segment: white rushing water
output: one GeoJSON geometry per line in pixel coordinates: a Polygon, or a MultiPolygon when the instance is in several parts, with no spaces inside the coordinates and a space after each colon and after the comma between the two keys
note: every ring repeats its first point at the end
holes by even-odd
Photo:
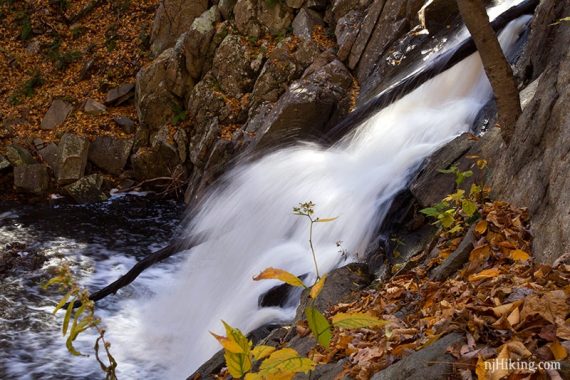
{"type": "MultiPolygon", "coordinates": [[[[316,216],[338,218],[335,222],[315,225],[314,240],[318,262],[322,272],[330,271],[344,260],[336,245],[338,240],[351,255],[348,260],[358,259],[363,253],[395,194],[405,186],[411,174],[428,155],[459,134],[469,129],[476,114],[491,96],[491,89],[483,71],[479,56],[474,54],[377,114],[333,147],[326,149],[312,143],[281,150],[229,172],[226,185],[210,194],[198,209],[186,231],[188,236],[205,235],[205,242],[193,248],[176,273],[152,284],[157,296],[140,305],[141,299],[131,303],[122,314],[107,321],[110,328],[110,339],[117,348],[119,364],[132,358],[159,365],[166,371],[159,378],[184,379],[220,348],[208,331],[221,332],[221,319],[247,332],[269,322],[291,320],[295,308],[258,308],[258,297],[278,283],[274,281],[253,282],[252,277],[268,266],[285,269],[297,275],[309,274],[306,281],[310,284],[314,280],[313,265],[308,244],[308,225],[306,219],[292,215],[292,208],[300,202],[309,201],[316,203],[316,216]]],[[[500,35],[501,44],[507,52],[514,44],[529,18],[523,17],[511,23],[500,35]]]]}

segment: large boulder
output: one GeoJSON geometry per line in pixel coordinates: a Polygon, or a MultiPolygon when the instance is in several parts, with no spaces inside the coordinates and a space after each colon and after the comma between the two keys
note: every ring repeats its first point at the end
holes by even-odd
{"type": "Polygon", "coordinates": [[[93,174],[82,178],[64,187],[65,192],[78,203],[93,203],[107,200],[108,198],[101,189],[103,184],[103,178],[98,174],[93,174]]]}
{"type": "Polygon", "coordinates": [[[71,183],[83,177],[87,163],[89,147],[89,141],[85,138],[69,133],[65,133],[61,139],[58,148],[57,182],[61,185],[71,183]]]}
{"type": "Polygon", "coordinates": [[[143,127],[155,130],[159,128],[172,120],[174,116],[183,111],[183,107],[181,102],[185,95],[193,86],[192,78],[187,74],[186,69],[182,55],[174,48],[170,48],[166,50],[148,66],[140,70],[136,78],[136,90],[135,94],[137,113],[140,121],[143,127]]]}
{"type": "Polygon", "coordinates": [[[208,7],[208,0],[165,0],[161,1],[154,20],[151,33],[151,50],[156,57],[166,49],[173,46],[180,35],[189,29],[195,18],[199,17],[208,7]]]}
{"type": "Polygon", "coordinates": [[[570,3],[551,0],[544,0],[539,6],[532,24],[529,42],[520,65],[520,72],[528,75],[530,80],[537,78],[543,72],[535,95],[523,112],[517,123],[511,143],[506,147],[498,139],[496,143],[498,152],[490,166],[495,169],[491,183],[497,198],[506,200],[520,207],[528,207],[532,222],[531,229],[533,237],[533,251],[539,261],[551,263],[559,256],[570,251],[570,191],[570,166],[568,162],[570,141],[570,53],[567,42],[570,38],[570,28],[561,24],[551,26],[559,19],[570,14],[570,3]]]}
{"type": "Polygon", "coordinates": [[[324,26],[324,22],[321,17],[316,11],[309,9],[302,8],[298,13],[293,21],[292,25],[293,29],[293,34],[299,37],[307,39],[312,39],[313,31],[316,26],[324,26]]]}
{"type": "Polygon", "coordinates": [[[117,175],[121,173],[127,162],[134,142],[133,138],[123,139],[107,136],[99,136],[91,143],[89,148],[88,159],[97,166],[109,173],[117,175]]]}
{"type": "Polygon", "coordinates": [[[22,165],[27,165],[36,163],[34,159],[29,151],[23,147],[18,145],[11,145],[6,148],[6,157],[12,166],[16,167],[22,165]]]}
{"type": "Polygon", "coordinates": [[[38,195],[43,194],[48,190],[49,182],[49,174],[46,166],[42,164],[23,164],[25,165],[20,165],[14,168],[14,185],[17,190],[38,195]]]}

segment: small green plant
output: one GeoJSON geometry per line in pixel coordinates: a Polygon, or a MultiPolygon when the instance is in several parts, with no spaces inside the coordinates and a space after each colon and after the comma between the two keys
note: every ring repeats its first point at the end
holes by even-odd
{"type": "Polygon", "coordinates": [[[56,306],[53,312],[53,315],[65,307],[65,314],[62,326],[62,330],[63,336],[67,336],[66,343],[66,347],[71,354],[75,356],[85,356],[74,348],[74,342],[81,333],[89,329],[96,329],[98,336],[94,345],[95,355],[96,359],[106,376],[106,380],[117,380],[116,371],[117,363],[110,351],[110,343],[104,339],[105,330],[101,325],[101,320],[95,316],[95,305],[93,301],[89,299],[89,294],[87,290],[80,287],[73,277],[69,266],[64,264],[57,269],[56,276],[50,279],[44,286],[44,288],[54,285],[58,285],[60,291],[65,292],[65,294],[56,306]],[[100,348],[101,344],[107,359],[108,363],[105,363],[100,356],[100,348]],[[76,305],[80,306],[75,310],[76,305]]]}
{"type": "Polygon", "coordinates": [[[44,81],[42,77],[40,72],[36,70],[28,80],[23,85],[21,90],[22,94],[26,96],[27,97],[32,97],[35,93],[35,89],[41,87],[44,83],[44,81]]]}
{"type": "Polygon", "coordinates": [[[186,120],[188,115],[186,110],[181,106],[177,103],[173,103],[171,107],[171,108],[173,112],[172,123],[173,125],[177,125],[186,120]]]}
{"type": "MultiPolygon", "coordinates": [[[[274,347],[261,345],[254,347],[250,341],[238,330],[223,322],[226,332],[225,337],[212,334],[224,348],[226,365],[231,375],[235,378],[243,378],[250,380],[292,379],[298,373],[306,373],[312,370],[317,364],[311,360],[303,357],[291,348],[283,348],[278,350],[274,347]],[[252,368],[257,368],[256,361],[259,366],[259,372],[251,372],[252,368]]],[[[316,279],[312,286],[308,287],[300,278],[284,270],[275,268],[267,268],[254,278],[255,281],[264,280],[278,280],[294,287],[300,287],[308,291],[309,302],[305,308],[305,314],[309,328],[319,344],[327,350],[333,337],[333,327],[346,329],[361,328],[371,328],[385,326],[388,322],[366,313],[338,313],[332,317],[330,322],[315,306],[315,301],[323,289],[327,275],[320,276],[313,241],[313,227],[314,223],[332,222],[338,218],[323,218],[315,217],[315,204],[311,202],[304,202],[293,208],[293,214],[307,218],[309,222],[309,244],[315,267],[316,279]]],[[[340,247],[340,241],[336,245],[340,247]]]]}
{"type": "Polygon", "coordinates": [[[20,18],[19,22],[21,23],[20,32],[20,39],[24,41],[28,40],[32,37],[33,33],[31,21],[29,15],[25,14],[20,18]]]}
{"type": "MultiPolygon", "coordinates": [[[[480,186],[474,183],[470,186],[469,193],[464,189],[459,188],[464,182],[466,178],[470,178],[474,174],[472,170],[460,171],[457,166],[453,165],[448,169],[438,171],[445,174],[453,174],[455,177],[456,191],[446,197],[440,202],[431,207],[420,210],[420,212],[435,219],[434,225],[438,226],[445,232],[452,235],[463,231],[465,227],[471,224],[479,218],[479,209],[488,193],[484,186],[480,186]]],[[[477,155],[470,158],[476,159],[476,165],[481,171],[487,167],[487,161],[478,159],[477,155]]]]}

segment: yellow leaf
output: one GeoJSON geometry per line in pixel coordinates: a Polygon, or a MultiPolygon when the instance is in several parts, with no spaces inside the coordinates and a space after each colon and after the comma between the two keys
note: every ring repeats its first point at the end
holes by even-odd
{"type": "Polygon", "coordinates": [[[332,317],[332,321],[335,327],[351,329],[352,328],[367,328],[378,327],[386,325],[388,321],[383,320],[369,314],[363,313],[338,313],[332,317]]]}
{"type": "Polygon", "coordinates": [[[469,261],[472,262],[482,262],[486,260],[486,259],[490,257],[490,249],[489,245],[486,244],[484,245],[476,248],[472,250],[469,257],[469,261]]]}
{"type": "Polygon", "coordinates": [[[519,249],[517,249],[510,252],[510,258],[515,261],[526,261],[530,259],[530,255],[524,251],[519,249]]]}
{"type": "Polygon", "coordinates": [[[310,293],[310,297],[313,299],[316,299],[322,290],[323,289],[327,274],[326,276],[326,274],[318,280],[313,286],[311,289],[310,293]]]}
{"type": "Polygon", "coordinates": [[[252,353],[254,357],[256,360],[260,360],[268,356],[275,351],[275,348],[271,346],[264,345],[260,345],[253,348],[252,353]]]}
{"type": "Polygon", "coordinates": [[[499,275],[500,275],[500,270],[497,268],[490,268],[492,269],[487,269],[475,274],[469,276],[468,279],[470,282],[474,282],[486,279],[493,278],[499,275]]]}
{"type": "Polygon", "coordinates": [[[264,380],[264,377],[262,376],[258,373],[247,373],[245,376],[245,380],[264,380]]]}
{"type": "Polygon", "coordinates": [[[306,373],[315,368],[316,363],[309,359],[301,357],[295,349],[287,348],[282,349],[274,352],[265,360],[261,364],[259,372],[263,377],[273,379],[280,375],[294,374],[301,372],[306,373]]]}
{"type": "Polygon", "coordinates": [[[244,351],[242,347],[235,341],[222,336],[216,335],[215,333],[211,332],[210,333],[222,346],[226,351],[229,351],[233,353],[244,353],[244,351]]]}
{"type": "Polygon", "coordinates": [[[272,268],[267,268],[258,275],[253,278],[256,281],[267,279],[272,279],[279,280],[293,286],[300,287],[306,287],[302,281],[296,276],[286,271],[280,269],[272,268]]]}
{"type": "Polygon", "coordinates": [[[556,341],[550,344],[549,347],[552,352],[554,356],[555,360],[560,361],[565,359],[568,355],[566,348],[557,340],[556,341]]]}
{"type": "Polygon", "coordinates": [[[252,366],[251,358],[249,354],[238,353],[234,353],[229,351],[225,351],[224,356],[227,368],[230,373],[232,377],[238,379],[244,376],[247,372],[251,370],[252,366]]]}
{"type": "Polygon", "coordinates": [[[315,221],[315,222],[324,223],[335,221],[335,220],[339,218],[338,217],[335,217],[331,218],[317,218],[315,221]]]}
{"type": "Polygon", "coordinates": [[[485,220],[480,220],[475,227],[475,232],[477,232],[477,234],[482,235],[487,231],[488,226],[488,222],[485,220]]]}

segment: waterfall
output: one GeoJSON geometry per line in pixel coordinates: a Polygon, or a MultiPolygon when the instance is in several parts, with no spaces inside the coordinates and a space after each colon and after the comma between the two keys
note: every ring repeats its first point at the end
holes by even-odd
{"type": "MultiPolygon", "coordinates": [[[[315,225],[313,240],[321,273],[327,272],[349,261],[359,260],[384,216],[394,195],[406,185],[413,173],[427,156],[462,132],[468,131],[478,111],[491,98],[491,90],[478,55],[473,54],[447,71],[430,80],[406,96],[379,112],[331,148],[307,143],[274,152],[256,161],[239,166],[226,175],[223,185],[214,190],[197,208],[185,230],[187,236],[201,236],[203,242],[189,251],[185,260],[171,277],[155,281],[156,296],[139,306],[132,306],[122,323],[110,319],[110,340],[124,352],[118,358],[131,356],[149,362],[158,363],[168,371],[160,378],[181,379],[189,375],[220,348],[209,332],[223,333],[221,319],[247,332],[269,322],[292,320],[295,310],[294,302],[287,308],[258,307],[259,296],[276,285],[276,281],[253,281],[252,277],[269,266],[285,269],[297,275],[307,274],[306,283],[311,284],[315,277],[308,241],[308,220],[292,214],[292,208],[300,202],[311,201],[316,204],[316,217],[338,217],[337,221],[315,225]],[[335,244],[342,240],[342,247],[351,254],[343,256],[335,244]]],[[[523,17],[510,23],[500,35],[501,46],[507,51],[512,48],[530,17],[523,17]]]]}

